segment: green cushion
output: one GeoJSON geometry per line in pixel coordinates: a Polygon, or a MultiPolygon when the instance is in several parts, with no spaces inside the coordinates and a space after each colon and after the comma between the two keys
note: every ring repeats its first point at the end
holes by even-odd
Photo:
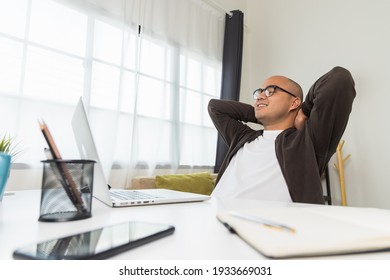
{"type": "Polygon", "coordinates": [[[203,172],[201,173],[184,174],[166,175],[160,175],[156,176],[156,188],[162,188],[180,191],[184,191],[189,192],[210,195],[214,187],[214,181],[209,173],[203,172]]]}

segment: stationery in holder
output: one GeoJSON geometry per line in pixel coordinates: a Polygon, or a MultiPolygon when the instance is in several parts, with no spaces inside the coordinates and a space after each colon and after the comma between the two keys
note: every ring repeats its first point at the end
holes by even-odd
{"type": "Polygon", "coordinates": [[[61,156],[52,136],[47,126],[44,121],[40,121],[39,124],[41,130],[48,145],[50,150],[53,163],[58,170],[57,170],[56,174],[58,174],[60,180],[65,191],[69,198],[77,209],[78,211],[82,212],[86,212],[88,211],[84,204],[80,193],[73,179],[66,163],[62,161],[61,156]]]}
{"type": "Polygon", "coordinates": [[[245,209],[237,211],[219,210],[217,217],[230,231],[236,234],[266,257],[278,259],[336,255],[386,251],[390,250],[390,222],[390,211],[381,209],[333,206],[306,206],[304,207],[292,207],[245,209]]]}

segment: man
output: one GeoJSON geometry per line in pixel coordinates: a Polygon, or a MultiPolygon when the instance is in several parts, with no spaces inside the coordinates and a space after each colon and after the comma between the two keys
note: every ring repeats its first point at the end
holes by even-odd
{"type": "Polygon", "coordinates": [[[283,76],[274,76],[265,80],[259,89],[254,92],[255,101],[254,106],[230,100],[210,100],[208,109],[211,118],[218,131],[222,136],[229,148],[228,152],[219,171],[216,187],[212,195],[222,198],[233,197],[293,202],[324,204],[321,177],[343,134],[347,124],[353,101],[356,95],[353,79],[349,71],[341,67],[335,67],[316,81],[310,89],[304,101],[301,87],[293,81],[283,76]],[[246,125],[249,122],[263,124],[264,130],[255,130],[246,125]]]}

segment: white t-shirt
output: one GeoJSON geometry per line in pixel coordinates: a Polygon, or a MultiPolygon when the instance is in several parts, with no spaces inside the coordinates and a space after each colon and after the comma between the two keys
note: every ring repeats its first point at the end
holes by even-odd
{"type": "Polygon", "coordinates": [[[263,134],[253,141],[244,145],[236,154],[232,159],[213,192],[212,195],[222,199],[225,198],[241,198],[267,200],[290,202],[292,201],[289,193],[288,188],[276,157],[275,148],[275,140],[282,130],[264,130],[263,134]]]}

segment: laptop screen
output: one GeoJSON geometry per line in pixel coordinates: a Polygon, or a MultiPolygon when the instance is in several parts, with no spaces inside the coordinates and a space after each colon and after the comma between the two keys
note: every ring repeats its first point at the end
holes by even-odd
{"type": "Polygon", "coordinates": [[[111,200],[109,196],[108,187],[101,163],[94,140],[82,98],[80,98],[73,115],[72,120],[72,127],[76,141],[77,146],[81,157],[83,159],[95,160],[96,162],[94,172],[93,195],[97,198],[105,202],[111,204],[111,200]]]}

